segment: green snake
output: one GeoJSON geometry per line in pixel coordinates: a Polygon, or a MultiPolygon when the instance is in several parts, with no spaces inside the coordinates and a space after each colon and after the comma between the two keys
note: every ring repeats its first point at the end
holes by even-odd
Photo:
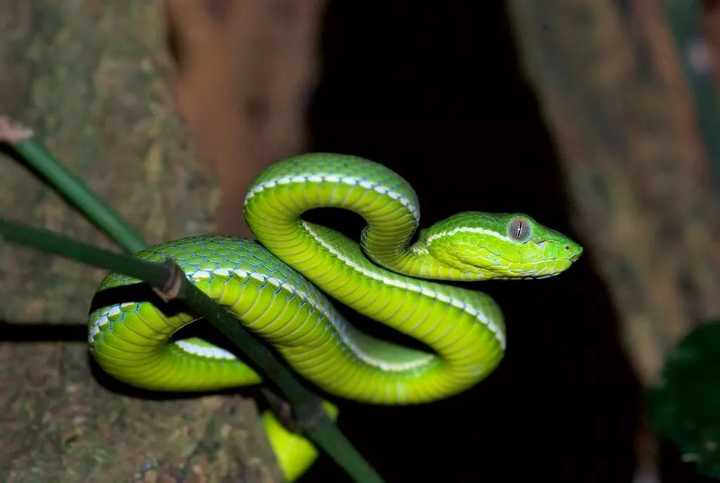
{"type": "MultiPolygon", "coordinates": [[[[376,404],[403,404],[427,402],[457,394],[483,379],[497,366],[503,355],[507,338],[502,313],[489,295],[427,280],[463,281],[549,277],[565,270],[582,254],[581,246],[523,214],[459,213],[422,230],[413,242],[420,216],[416,193],[403,178],[382,165],[355,156],[317,153],[290,158],[270,166],[253,181],[245,197],[245,218],[258,241],[218,236],[195,236],[144,250],[136,255],[151,262],[174,258],[192,282],[231,312],[245,326],[268,341],[304,377],[333,395],[376,404]],[[367,335],[348,323],[329,302],[322,291],[369,318],[420,341],[428,350],[405,347],[367,335]],[[360,244],[329,228],[302,220],[304,211],[323,207],[343,208],[361,215],[367,223],[360,244]]],[[[129,299],[93,309],[89,319],[89,348],[101,367],[118,379],[145,389],[173,391],[204,391],[260,383],[259,375],[228,351],[196,337],[179,340],[173,334],[194,320],[193,316],[150,301],[129,299]]],[[[317,453],[307,440],[286,431],[270,414],[262,417],[285,477],[293,481],[309,466],[317,453]]],[[[139,283],[135,279],[112,273],[102,282],[99,291],[139,283]]]]}

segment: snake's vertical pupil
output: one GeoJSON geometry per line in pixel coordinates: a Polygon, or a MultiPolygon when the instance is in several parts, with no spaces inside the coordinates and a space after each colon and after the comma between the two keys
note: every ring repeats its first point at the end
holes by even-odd
{"type": "Polygon", "coordinates": [[[509,236],[514,240],[523,242],[527,241],[530,237],[531,232],[530,225],[526,219],[520,218],[515,218],[509,223],[508,228],[509,236]]]}

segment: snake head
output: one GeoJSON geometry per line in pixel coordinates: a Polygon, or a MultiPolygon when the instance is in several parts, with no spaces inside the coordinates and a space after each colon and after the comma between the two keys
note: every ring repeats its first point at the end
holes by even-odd
{"type": "Polygon", "coordinates": [[[431,256],[444,264],[462,271],[470,279],[481,279],[540,278],[555,275],[565,270],[580,257],[583,250],[581,246],[562,234],[542,225],[527,215],[474,212],[463,212],[446,219],[423,231],[420,242],[425,246],[431,256]]]}

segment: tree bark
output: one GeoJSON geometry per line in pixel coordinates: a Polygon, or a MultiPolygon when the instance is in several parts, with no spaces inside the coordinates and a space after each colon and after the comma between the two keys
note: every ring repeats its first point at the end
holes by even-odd
{"type": "MultiPolygon", "coordinates": [[[[88,0],[69,3],[53,1],[18,2],[0,0],[3,40],[0,44],[0,110],[31,128],[67,166],[101,196],[109,201],[151,244],[187,235],[212,231],[219,193],[211,173],[195,162],[183,129],[177,120],[166,83],[172,66],[166,53],[159,2],[146,2],[133,6],[117,3],[101,5],[88,0]]],[[[90,300],[103,275],[102,271],[16,247],[4,246],[0,252],[0,283],[5,291],[4,303],[0,305],[0,320],[51,322],[82,322],[86,318],[90,300]]],[[[115,246],[25,169],[8,159],[3,159],[0,203],[5,217],[51,229],[110,248],[115,246]]]]}
{"type": "Polygon", "coordinates": [[[718,249],[720,221],[717,186],[691,93],[680,64],[683,53],[677,51],[663,7],[658,2],[635,0],[628,2],[572,0],[541,2],[513,0],[510,4],[519,43],[529,77],[536,90],[568,178],[575,209],[575,220],[590,256],[603,274],[621,314],[624,343],[642,380],[648,384],[657,380],[665,352],[694,326],[720,313],[720,259],[718,249]]]}
{"type": "MultiPolygon", "coordinates": [[[[529,80],[534,87],[567,177],[575,210],[574,219],[588,253],[604,278],[620,314],[623,343],[643,384],[650,386],[658,381],[666,353],[695,326],[720,315],[720,250],[720,212],[718,179],[712,165],[718,137],[708,138],[708,116],[718,119],[716,99],[700,99],[698,77],[707,76],[712,60],[709,46],[717,36],[717,29],[705,41],[698,15],[695,35],[678,42],[678,14],[691,16],[699,2],[635,0],[626,1],[564,0],[549,2],[512,0],[509,7],[529,80]]],[[[658,481],[658,443],[646,427],[637,435],[638,481],[658,481]]]]}
{"type": "MultiPolygon", "coordinates": [[[[314,44],[322,2],[243,1],[163,2],[115,2],[38,0],[31,2],[0,0],[0,111],[33,128],[55,154],[153,243],[216,230],[216,214],[223,199],[221,232],[240,232],[242,213],[236,206],[248,181],[267,162],[303,147],[303,111],[314,74],[314,44]],[[180,67],[176,72],[166,48],[168,19],[180,67]],[[197,163],[186,139],[196,140],[202,158],[215,163],[197,163]],[[174,100],[188,122],[189,131],[178,123],[174,100]]],[[[143,481],[147,482],[280,481],[279,471],[259,425],[254,404],[237,396],[166,396],[136,391],[109,379],[87,359],[85,344],[87,309],[103,272],[13,246],[0,245],[0,282],[3,292],[0,332],[0,477],[0,481],[143,481]]],[[[9,159],[3,158],[0,173],[2,215],[110,248],[112,244],[27,171],[9,159]]]]}
{"type": "Polygon", "coordinates": [[[253,401],[236,396],[210,396],[186,398],[138,392],[116,384],[93,365],[97,378],[91,378],[85,344],[16,340],[0,344],[0,378],[3,382],[0,398],[3,413],[0,419],[0,480],[10,483],[45,481],[61,482],[98,481],[118,482],[135,481],[148,483],[241,481],[246,482],[281,482],[265,438],[257,424],[257,413],[253,401]]]}

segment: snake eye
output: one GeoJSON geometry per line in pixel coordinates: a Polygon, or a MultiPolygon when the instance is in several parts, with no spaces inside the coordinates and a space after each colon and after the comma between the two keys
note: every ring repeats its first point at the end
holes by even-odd
{"type": "Polygon", "coordinates": [[[529,223],[527,219],[521,218],[513,218],[508,224],[508,234],[510,238],[516,241],[522,242],[526,242],[530,238],[531,234],[531,228],[529,223]]]}

